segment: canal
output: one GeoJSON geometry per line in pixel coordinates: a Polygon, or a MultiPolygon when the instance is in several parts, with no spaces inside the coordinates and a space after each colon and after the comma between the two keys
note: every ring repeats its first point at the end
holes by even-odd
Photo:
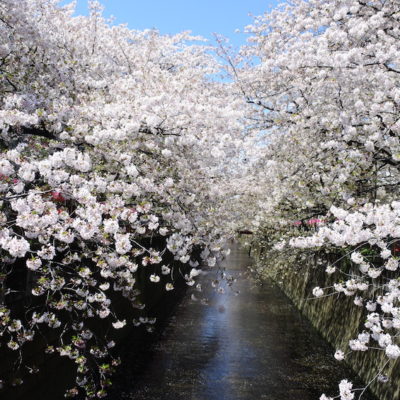
{"type": "MultiPolygon", "coordinates": [[[[161,334],[142,346],[141,351],[132,353],[137,344],[126,342],[120,350],[123,361],[123,367],[118,375],[110,399],[115,400],[247,400],[317,400],[323,392],[337,395],[337,384],[341,379],[350,378],[362,386],[347,367],[333,358],[333,350],[300,314],[284,294],[270,282],[260,286],[245,277],[247,268],[252,261],[242,249],[235,245],[222,266],[228,275],[234,275],[238,278],[232,290],[227,289],[225,294],[219,293],[211,283],[212,271],[200,278],[204,292],[196,294],[197,300],[187,293],[168,319],[161,334]],[[234,291],[241,291],[238,296],[234,291]]],[[[370,394],[364,394],[363,400],[374,399],[370,394]]]]}

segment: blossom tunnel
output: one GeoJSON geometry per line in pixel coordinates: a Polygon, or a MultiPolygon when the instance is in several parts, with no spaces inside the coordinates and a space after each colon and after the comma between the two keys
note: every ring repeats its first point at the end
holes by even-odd
{"type": "Polygon", "coordinates": [[[400,282],[398,272],[400,233],[399,169],[400,163],[400,3],[396,0],[293,0],[257,18],[247,28],[248,44],[235,53],[220,37],[215,47],[186,32],[166,37],[153,30],[137,31],[110,23],[102,16],[102,5],[90,0],[90,16],[74,16],[74,5],[61,6],[57,0],[0,0],[0,260],[0,342],[4,366],[0,367],[1,386],[7,391],[24,384],[25,377],[40,372],[43,358],[65,359],[74,382],[66,389],[65,397],[106,398],[120,360],[114,347],[120,334],[131,327],[153,332],[157,322],[151,314],[152,304],[170,295],[178,298],[183,288],[199,291],[201,303],[204,271],[210,270],[208,286],[222,293],[226,284],[234,290],[236,278],[226,272],[232,239],[245,235],[256,261],[242,279],[263,282],[273,279],[335,347],[335,359],[353,366],[366,384],[359,390],[346,377],[340,380],[338,392],[319,394],[322,400],[338,397],[342,400],[365,399],[367,386],[383,400],[397,398],[400,390],[398,371],[400,316],[400,282]],[[329,327],[342,325],[340,341],[329,327]]]}

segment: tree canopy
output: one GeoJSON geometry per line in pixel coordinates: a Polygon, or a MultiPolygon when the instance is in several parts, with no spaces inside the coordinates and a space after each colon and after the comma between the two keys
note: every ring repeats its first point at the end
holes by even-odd
{"type": "MultiPolygon", "coordinates": [[[[288,254],[310,252],[345,254],[355,268],[346,270],[326,256],[326,271],[338,278],[334,288],[315,288],[313,294],[318,297],[335,294],[354,297],[354,303],[368,310],[364,331],[349,344],[352,351],[364,351],[376,346],[384,351],[389,361],[400,357],[397,335],[400,325],[397,243],[400,239],[399,167],[400,163],[400,3],[396,0],[292,0],[274,11],[258,17],[246,29],[250,35],[249,44],[233,57],[225,47],[214,48],[186,32],[166,37],[153,30],[137,31],[111,24],[102,17],[102,6],[90,1],[90,17],[73,16],[73,6],[59,6],[56,0],[0,0],[0,149],[1,230],[0,245],[2,293],[0,315],[0,337],[22,361],[25,343],[33,341],[44,325],[60,333],[60,344],[45,350],[74,359],[77,369],[77,385],[65,394],[71,398],[83,391],[88,398],[105,397],[112,367],[119,363],[112,355],[112,340],[94,335],[87,322],[95,319],[104,320],[112,330],[124,327],[109,293],[118,293],[137,308],[143,308],[135,278],[139,270],[151,267],[150,281],[172,291],[178,274],[192,287],[200,267],[192,252],[199,247],[204,264],[213,268],[228,250],[226,242],[238,231],[247,229],[290,269],[288,254]],[[39,307],[26,307],[22,318],[13,309],[9,300],[17,290],[11,277],[21,269],[30,274],[32,296],[42,299],[39,307]],[[176,271],[164,262],[167,254],[190,269],[176,271]],[[164,250],[146,245],[148,237],[165,237],[164,250]],[[231,79],[217,78],[224,68],[231,79]]],[[[352,400],[355,395],[350,383],[343,380],[339,387],[341,400],[352,400]]],[[[133,323],[153,325],[151,317],[133,323]]],[[[344,352],[339,349],[335,358],[344,359],[344,352]]]]}

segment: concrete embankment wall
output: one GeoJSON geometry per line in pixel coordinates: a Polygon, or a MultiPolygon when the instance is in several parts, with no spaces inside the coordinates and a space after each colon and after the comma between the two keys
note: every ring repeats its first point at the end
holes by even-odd
{"type": "MultiPolygon", "coordinates": [[[[353,304],[354,297],[346,297],[342,294],[318,299],[312,297],[312,289],[317,286],[322,287],[330,287],[336,282],[335,278],[326,274],[324,265],[318,265],[311,260],[305,264],[292,267],[269,267],[265,275],[272,279],[293,302],[298,309],[308,318],[313,325],[335,349],[341,349],[346,353],[350,351],[348,343],[350,339],[356,338],[358,333],[362,332],[365,319],[366,310],[353,304]]],[[[393,400],[400,399],[400,361],[392,361],[383,369],[383,374],[388,375],[390,379],[387,383],[378,382],[376,376],[387,360],[382,350],[370,350],[366,352],[353,352],[346,357],[346,361],[365,383],[372,381],[369,389],[381,400],[393,400]]],[[[274,264],[268,259],[269,254],[256,246],[252,246],[251,255],[260,264],[269,265],[274,264]]]]}

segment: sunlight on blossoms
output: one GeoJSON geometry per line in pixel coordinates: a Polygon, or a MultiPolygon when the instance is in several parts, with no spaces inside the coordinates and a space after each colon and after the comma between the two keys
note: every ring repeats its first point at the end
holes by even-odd
{"type": "MultiPolygon", "coordinates": [[[[399,395],[400,319],[400,3],[396,0],[291,0],[253,19],[244,29],[248,42],[237,50],[221,35],[211,42],[187,32],[164,36],[154,29],[134,30],[106,18],[100,1],[88,1],[88,16],[76,15],[75,4],[49,0],[0,0],[0,193],[0,350],[5,361],[0,364],[0,395],[11,399],[26,384],[28,394],[33,375],[40,377],[64,364],[71,373],[62,397],[85,399],[106,398],[112,393],[113,377],[132,368],[133,352],[125,371],[123,342],[131,339],[134,348],[158,346],[158,353],[188,349],[179,359],[209,355],[207,346],[215,345],[206,363],[194,362],[197,368],[214,363],[231,378],[221,377],[223,393],[238,393],[238,399],[264,398],[268,381],[282,387],[277,378],[269,379],[263,351],[279,337],[294,332],[295,322],[279,329],[280,335],[261,319],[281,303],[277,296],[261,297],[278,285],[331,346],[328,361],[309,344],[301,365],[330,363],[336,368],[352,367],[355,376],[329,374],[334,388],[315,378],[320,400],[394,399],[399,395]],[[182,340],[178,349],[164,341],[174,324],[184,334],[197,325],[198,344],[182,340]],[[252,393],[246,368],[259,368],[259,394],[252,393]],[[241,362],[234,362],[228,350],[240,352],[249,344],[241,362]],[[226,358],[218,358],[226,344],[226,358]],[[238,363],[238,376],[230,375],[238,363]],[[62,364],[50,364],[56,358],[62,364]]],[[[157,373],[153,380],[166,383],[188,399],[187,383],[172,383],[157,373]]],[[[273,366],[290,346],[275,344],[279,352],[267,362],[273,366]]],[[[212,380],[203,369],[195,373],[207,383],[212,380]]],[[[168,399],[177,397],[154,384],[168,399]]],[[[175,380],[186,374],[176,373],[175,380]]]]}

